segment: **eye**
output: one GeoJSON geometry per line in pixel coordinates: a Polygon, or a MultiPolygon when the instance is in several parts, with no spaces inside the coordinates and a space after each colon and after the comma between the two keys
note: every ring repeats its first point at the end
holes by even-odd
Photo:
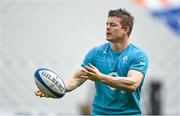
{"type": "Polygon", "coordinates": [[[109,24],[112,26],[116,26],[116,24],[114,23],[109,24]]]}
{"type": "Polygon", "coordinates": [[[117,26],[117,24],[115,23],[106,23],[106,26],[108,26],[108,25],[112,27],[117,26]]]}

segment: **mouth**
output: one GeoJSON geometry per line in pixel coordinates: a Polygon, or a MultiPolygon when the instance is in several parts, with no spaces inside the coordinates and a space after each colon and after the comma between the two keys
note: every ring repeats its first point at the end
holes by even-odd
{"type": "Polygon", "coordinates": [[[111,35],[111,33],[110,32],[106,32],[106,35],[107,37],[111,35]]]}

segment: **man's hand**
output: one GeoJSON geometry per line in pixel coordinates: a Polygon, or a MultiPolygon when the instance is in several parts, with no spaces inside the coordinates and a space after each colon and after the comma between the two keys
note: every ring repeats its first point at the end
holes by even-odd
{"type": "Polygon", "coordinates": [[[42,92],[40,91],[38,87],[36,87],[36,89],[34,93],[35,95],[40,97],[44,97],[48,98],[48,96],[47,96],[42,92]]]}
{"type": "Polygon", "coordinates": [[[84,78],[94,81],[100,81],[101,80],[101,76],[102,74],[96,67],[89,63],[89,65],[85,67],[84,66],[85,70],[81,70],[82,74],[83,75],[79,77],[84,78]]]}

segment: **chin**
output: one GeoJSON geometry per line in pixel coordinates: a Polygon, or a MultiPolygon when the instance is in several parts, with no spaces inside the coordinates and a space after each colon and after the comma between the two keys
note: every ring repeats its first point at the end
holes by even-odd
{"type": "Polygon", "coordinates": [[[107,41],[112,42],[114,41],[110,38],[106,38],[107,41]]]}
{"type": "Polygon", "coordinates": [[[106,37],[107,42],[108,41],[112,39],[111,38],[106,37]]]}

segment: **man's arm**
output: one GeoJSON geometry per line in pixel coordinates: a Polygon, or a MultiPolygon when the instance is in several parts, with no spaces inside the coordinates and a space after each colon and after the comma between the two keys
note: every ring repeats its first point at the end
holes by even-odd
{"type": "MultiPolygon", "coordinates": [[[[82,67],[81,67],[76,71],[75,72],[75,73],[65,79],[64,81],[66,89],[66,92],[69,92],[73,90],[78,87],[88,79],[81,78],[79,77],[83,75],[82,70],[86,70],[82,67]]],[[[37,86],[35,91],[36,92],[34,92],[36,96],[45,97],[49,97],[47,96],[43,93],[40,91],[38,87],[37,86]]]]}
{"type": "Polygon", "coordinates": [[[103,83],[107,84],[108,85],[117,89],[120,89],[126,91],[135,91],[139,86],[143,78],[143,74],[141,72],[134,70],[130,70],[129,72],[128,70],[128,74],[127,77],[114,77],[107,75],[102,74],[100,81],[103,83]]]}
{"type": "Polygon", "coordinates": [[[83,67],[80,67],[74,74],[69,77],[68,77],[64,80],[66,89],[66,92],[69,92],[73,90],[78,87],[86,81],[88,79],[80,78],[81,75],[82,77],[82,72],[80,71],[85,70],[83,67]]]}
{"type": "Polygon", "coordinates": [[[80,77],[95,81],[99,81],[108,85],[117,89],[120,89],[126,91],[135,91],[139,86],[143,78],[143,74],[141,72],[134,70],[129,70],[127,76],[128,77],[115,77],[103,74],[95,67],[91,64],[88,64],[90,65],[85,67],[86,70],[81,71],[85,73],[84,75],[86,76],[82,76],[80,77]]]}

